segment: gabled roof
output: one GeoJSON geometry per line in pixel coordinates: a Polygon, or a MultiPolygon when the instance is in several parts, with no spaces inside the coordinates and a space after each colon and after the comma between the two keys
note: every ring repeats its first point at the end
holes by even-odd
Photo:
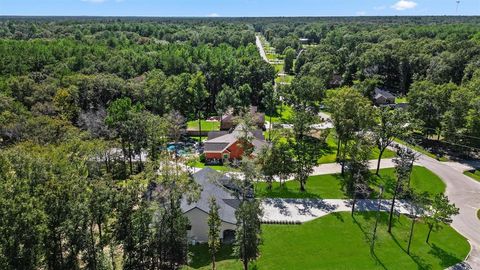
{"type": "Polygon", "coordinates": [[[211,131],[209,132],[208,133],[208,140],[211,140],[222,136],[228,134],[228,131],[211,131]]]}
{"type": "MultiPolygon", "coordinates": [[[[216,133],[208,136],[213,138],[208,140],[204,143],[204,152],[222,152],[238,141],[238,138],[241,137],[242,127],[241,125],[238,125],[232,133],[228,133],[224,135],[216,137],[216,133]]],[[[265,139],[262,130],[254,130],[256,131],[250,132],[249,136],[253,138],[251,143],[254,145],[255,149],[254,154],[262,147],[266,145],[265,139]]]]}
{"type": "Polygon", "coordinates": [[[379,88],[375,88],[374,93],[375,93],[374,98],[377,99],[381,97],[383,97],[387,99],[395,99],[395,96],[389,92],[381,89],[379,88]]]}
{"type": "MultiPolygon", "coordinates": [[[[257,106],[250,106],[249,109],[250,114],[253,116],[255,121],[262,124],[265,122],[265,115],[264,113],[258,112],[258,110],[257,106]]],[[[238,117],[233,114],[234,113],[232,109],[231,109],[221,117],[222,123],[234,122],[234,120],[238,117]]]]}
{"type": "Polygon", "coordinates": [[[182,199],[181,204],[181,208],[183,213],[189,212],[193,209],[197,208],[206,213],[210,211],[209,201],[211,197],[214,197],[219,208],[219,215],[221,220],[228,223],[236,224],[235,211],[239,204],[239,200],[233,196],[229,190],[223,186],[220,180],[226,178],[222,174],[210,168],[205,168],[193,174],[194,181],[198,184],[202,190],[198,201],[189,204],[186,199],[182,199]]]}

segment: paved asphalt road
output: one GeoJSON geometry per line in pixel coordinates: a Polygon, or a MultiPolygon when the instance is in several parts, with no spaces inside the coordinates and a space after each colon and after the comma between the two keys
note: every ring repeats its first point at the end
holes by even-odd
{"type": "Polygon", "coordinates": [[[262,44],[260,40],[259,36],[256,35],[256,45],[259,50],[260,56],[261,54],[262,59],[268,63],[269,63],[269,61],[267,57],[262,44]]]}
{"type": "Polygon", "coordinates": [[[417,162],[437,174],[446,184],[446,194],[449,198],[460,210],[460,214],[453,218],[452,227],[468,239],[472,248],[470,255],[466,261],[471,268],[466,267],[462,268],[459,267],[454,269],[480,269],[480,221],[477,217],[477,212],[480,207],[480,183],[466,176],[458,169],[460,166],[454,163],[443,163],[422,154],[417,162]]]}

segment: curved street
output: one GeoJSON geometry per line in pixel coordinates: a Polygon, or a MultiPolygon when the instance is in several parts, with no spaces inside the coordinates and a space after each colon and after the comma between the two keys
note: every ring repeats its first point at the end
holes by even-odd
{"type": "Polygon", "coordinates": [[[466,261],[471,268],[466,267],[462,268],[459,267],[454,269],[480,269],[480,221],[477,217],[477,211],[480,207],[480,183],[462,174],[462,169],[469,167],[462,164],[452,162],[444,163],[424,155],[421,155],[417,162],[438,175],[446,184],[446,194],[449,198],[460,210],[460,214],[454,217],[452,225],[456,230],[469,240],[472,249],[469,256],[466,261]]]}

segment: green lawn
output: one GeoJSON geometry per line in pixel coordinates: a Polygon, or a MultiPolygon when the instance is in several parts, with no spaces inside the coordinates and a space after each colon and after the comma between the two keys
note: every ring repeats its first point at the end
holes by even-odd
{"type": "Polygon", "coordinates": [[[395,99],[395,103],[405,103],[407,102],[407,98],[405,97],[396,97],[395,99]]]}
{"type": "Polygon", "coordinates": [[[233,171],[234,169],[230,167],[223,165],[211,165],[206,166],[205,164],[198,160],[190,162],[189,161],[188,166],[189,166],[197,168],[204,168],[206,167],[211,168],[218,171],[233,171]]]}
{"type": "Polygon", "coordinates": [[[480,170],[477,170],[473,172],[469,171],[465,171],[464,174],[470,177],[475,180],[480,182],[480,170]]]}
{"type": "Polygon", "coordinates": [[[277,79],[276,77],[275,82],[280,83],[284,83],[291,84],[292,80],[293,82],[294,76],[290,75],[286,75],[284,76],[277,76],[277,79]]]}
{"type": "MultiPolygon", "coordinates": [[[[207,244],[200,244],[193,246],[189,246],[189,251],[191,254],[191,260],[189,266],[181,268],[185,270],[196,269],[208,270],[211,269],[211,259],[209,255],[209,250],[207,244]]],[[[224,269],[242,269],[240,262],[233,255],[233,247],[230,245],[222,245],[217,255],[216,264],[217,269],[221,270],[224,269]]]]}
{"type": "Polygon", "coordinates": [[[282,72],[284,68],[284,65],[282,64],[273,64],[274,68],[275,68],[275,72],[278,73],[282,72]]]}
{"type": "MultiPolygon", "coordinates": [[[[337,148],[338,144],[333,131],[332,129],[331,131],[327,138],[327,147],[322,150],[323,152],[318,162],[319,164],[332,163],[336,162],[337,148]]],[[[388,149],[386,149],[383,154],[382,159],[391,158],[395,157],[395,152],[388,149]]],[[[370,159],[378,159],[379,153],[379,152],[378,148],[374,147],[371,154],[370,159]]]]}
{"type": "MultiPolygon", "coordinates": [[[[212,131],[219,130],[220,128],[220,122],[218,121],[211,121],[201,120],[201,127],[202,131],[212,131]]],[[[187,123],[187,128],[191,130],[198,130],[199,126],[198,125],[198,120],[192,120],[187,123]]]]}
{"type": "MultiPolygon", "coordinates": [[[[412,269],[443,269],[462,261],[469,252],[470,247],[466,239],[450,227],[444,226],[441,230],[432,233],[429,244],[425,243],[427,231],[427,226],[421,223],[416,223],[410,256],[406,251],[411,221],[407,217],[403,216],[395,220],[392,234],[387,233],[386,225],[388,218],[387,213],[381,213],[377,234],[375,253],[370,253],[370,244],[376,213],[370,212],[358,213],[352,218],[349,212],[331,214],[301,225],[262,225],[263,233],[263,243],[258,261],[252,269],[282,270],[299,269],[305,270],[340,269],[372,270],[379,269],[399,270],[412,269]]],[[[206,246],[193,248],[193,258],[190,269],[210,269],[206,246]]],[[[225,247],[219,255],[218,269],[241,269],[241,263],[230,255],[230,247],[225,247]]]]}
{"type": "MultiPolygon", "coordinates": [[[[275,114],[273,114],[271,119],[272,123],[288,123],[291,119],[293,114],[293,110],[290,106],[286,105],[279,105],[281,106],[277,106],[277,108],[275,114]]],[[[267,114],[265,120],[270,121],[270,115],[267,114]]]]}
{"type": "MultiPolygon", "coordinates": [[[[343,188],[343,177],[339,174],[332,174],[328,175],[310,176],[307,181],[306,188],[306,192],[299,192],[299,182],[292,180],[286,182],[283,188],[277,182],[273,184],[272,190],[268,191],[266,183],[260,182],[255,185],[257,196],[261,197],[278,198],[313,198],[336,199],[342,199],[348,197],[343,188]]],[[[419,192],[427,192],[434,194],[443,193],[445,190],[445,185],[439,177],[424,167],[414,166],[411,178],[411,186],[419,192]]],[[[391,198],[393,192],[395,177],[394,168],[380,169],[380,176],[372,175],[372,183],[371,187],[377,192],[380,184],[385,187],[384,198],[391,198]]],[[[371,197],[377,197],[376,193],[371,197]]]]}

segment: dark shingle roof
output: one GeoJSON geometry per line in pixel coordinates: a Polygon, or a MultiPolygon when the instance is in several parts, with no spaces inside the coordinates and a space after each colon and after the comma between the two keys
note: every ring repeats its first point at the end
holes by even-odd
{"type": "Polygon", "coordinates": [[[212,132],[208,132],[208,140],[211,140],[222,136],[228,134],[228,131],[210,131],[212,132]]]}
{"type": "Polygon", "coordinates": [[[381,89],[379,88],[375,88],[375,99],[376,99],[381,96],[382,96],[388,99],[395,99],[395,96],[389,92],[381,89]]]}
{"type": "Polygon", "coordinates": [[[219,181],[220,178],[226,178],[218,172],[210,168],[205,168],[193,174],[194,181],[199,184],[202,190],[198,201],[189,204],[186,199],[182,199],[181,206],[183,213],[187,212],[195,208],[197,208],[207,213],[208,213],[210,209],[209,204],[210,198],[214,197],[219,207],[219,215],[221,220],[227,223],[236,224],[235,211],[239,204],[239,201],[233,196],[229,190],[222,185],[219,181]]]}
{"type": "Polygon", "coordinates": [[[204,152],[221,152],[231,144],[228,142],[208,142],[208,141],[204,143],[204,152]]]}
{"type": "MultiPolygon", "coordinates": [[[[232,133],[228,133],[222,136],[215,137],[206,141],[204,144],[204,152],[221,152],[227,148],[234,143],[238,141],[238,139],[241,135],[242,125],[238,125],[232,133]]],[[[264,137],[262,130],[255,130],[249,135],[253,137],[252,143],[255,147],[255,153],[267,144],[264,137]]]]}

